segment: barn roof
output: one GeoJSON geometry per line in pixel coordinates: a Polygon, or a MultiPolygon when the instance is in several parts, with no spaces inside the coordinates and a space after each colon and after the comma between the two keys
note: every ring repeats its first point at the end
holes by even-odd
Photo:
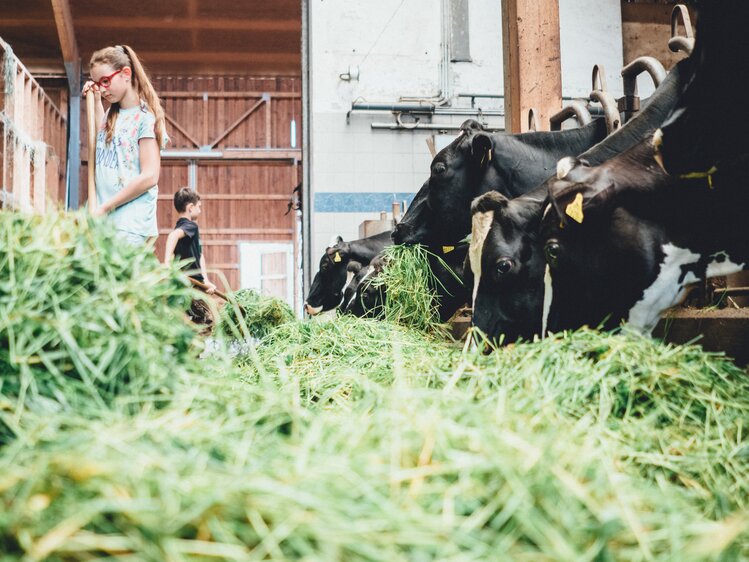
{"type": "Polygon", "coordinates": [[[65,35],[73,36],[85,74],[88,60],[94,50],[112,44],[128,44],[134,48],[150,73],[214,74],[298,75],[300,71],[301,8],[299,0],[144,0],[104,1],[100,0],[13,0],[4,3],[0,23],[0,36],[13,47],[16,54],[34,74],[64,74],[65,35]],[[62,35],[58,31],[58,25],[67,30],[62,35]]]}

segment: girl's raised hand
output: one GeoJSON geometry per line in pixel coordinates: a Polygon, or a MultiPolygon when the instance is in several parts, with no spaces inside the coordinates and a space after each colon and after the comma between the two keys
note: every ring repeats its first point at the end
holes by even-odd
{"type": "Polygon", "coordinates": [[[101,93],[98,85],[91,80],[88,80],[84,85],[82,89],[82,95],[84,98],[89,91],[93,91],[96,95],[100,97],[101,93]]]}

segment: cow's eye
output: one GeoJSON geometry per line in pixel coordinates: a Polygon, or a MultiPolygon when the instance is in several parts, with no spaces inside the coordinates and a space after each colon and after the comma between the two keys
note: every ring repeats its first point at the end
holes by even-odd
{"type": "Polygon", "coordinates": [[[442,174],[447,170],[447,166],[442,162],[439,162],[434,165],[434,173],[437,174],[442,174]]]}
{"type": "Polygon", "coordinates": [[[513,269],[514,263],[512,259],[508,258],[502,258],[497,262],[496,266],[496,270],[499,275],[504,275],[508,273],[513,269]]]}
{"type": "Polygon", "coordinates": [[[559,256],[560,250],[560,246],[556,240],[550,240],[545,244],[544,251],[545,259],[548,265],[553,268],[557,267],[558,263],[559,256]]]}

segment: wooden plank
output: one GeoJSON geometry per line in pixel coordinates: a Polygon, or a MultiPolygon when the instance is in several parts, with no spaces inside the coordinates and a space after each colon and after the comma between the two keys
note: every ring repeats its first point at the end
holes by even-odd
{"type": "Polygon", "coordinates": [[[226,129],[209,145],[211,148],[215,146],[222,140],[228,136],[232,131],[248,117],[258,109],[265,101],[264,99],[260,99],[247,110],[236,120],[226,129]]]}
{"type": "Polygon", "coordinates": [[[223,149],[223,159],[232,160],[232,159],[255,160],[301,160],[301,149],[223,149]]]}
{"type": "MultiPolygon", "coordinates": [[[[293,229],[289,228],[209,228],[200,230],[201,236],[204,235],[290,235],[293,233],[293,229]]],[[[166,229],[162,228],[159,230],[159,234],[168,234],[173,230],[169,228],[166,229]]]]}
{"type": "MultiPolygon", "coordinates": [[[[282,201],[286,202],[291,200],[291,195],[267,193],[204,193],[200,193],[201,200],[214,200],[247,201],[282,201]]],[[[158,200],[173,200],[173,195],[163,194],[158,195],[158,200]]]]}
{"type": "Polygon", "coordinates": [[[663,320],[656,326],[653,335],[672,343],[681,344],[689,342],[698,337],[702,338],[697,343],[707,351],[721,351],[732,357],[741,365],[749,365],[749,348],[746,344],[749,339],[749,308],[729,309],[693,309],[677,308],[664,314],[663,320]]]}
{"type": "Polygon", "coordinates": [[[505,130],[514,133],[528,131],[527,114],[532,107],[538,116],[543,130],[549,130],[549,117],[561,109],[561,70],[559,12],[558,0],[502,0],[502,19],[504,66],[505,130]]]}
{"type": "MultiPolygon", "coordinates": [[[[109,30],[113,29],[126,30],[130,29],[169,30],[229,30],[263,32],[299,32],[301,28],[301,21],[295,18],[283,19],[226,18],[209,18],[202,16],[198,18],[179,18],[135,17],[82,16],[75,19],[80,28],[102,29],[109,30]]],[[[3,26],[7,22],[3,21],[3,26]]]]}
{"type": "Polygon", "coordinates": [[[272,115],[271,98],[268,97],[266,102],[265,111],[265,144],[266,148],[271,148],[272,144],[272,115]]]}
{"type": "MultiPolygon", "coordinates": [[[[670,20],[673,5],[666,5],[634,3],[622,3],[622,34],[623,60],[625,65],[640,56],[652,56],[659,60],[667,70],[672,68],[674,64],[686,56],[682,53],[674,53],[669,50],[667,45],[671,35],[670,20]]],[[[692,21],[696,21],[694,9],[689,11],[692,21]]],[[[681,25],[678,32],[683,32],[681,25]]]]}
{"type": "MultiPolygon", "coordinates": [[[[137,53],[141,59],[147,61],[152,65],[162,63],[199,64],[238,64],[247,63],[248,54],[244,52],[225,51],[221,52],[210,52],[206,51],[196,52],[186,51],[146,51],[137,53]]],[[[277,52],[266,53],[252,52],[252,64],[299,66],[299,53],[277,52]]]]}
{"type": "Polygon", "coordinates": [[[173,118],[169,114],[165,113],[165,119],[178,131],[197,148],[200,148],[200,143],[196,140],[173,118]]]}
{"type": "Polygon", "coordinates": [[[167,91],[158,93],[161,99],[172,99],[189,98],[202,99],[205,95],[209,98],[221,98],[232,99],[236,98],[243,99],[252,99],[261,97],[265,92],[272,98],[284,99],[293,98],[301,98],[301,94],[297,92],[285,92],[281,91],[277,92],[272,91],[268,92],[258,91],[167,91]]]}

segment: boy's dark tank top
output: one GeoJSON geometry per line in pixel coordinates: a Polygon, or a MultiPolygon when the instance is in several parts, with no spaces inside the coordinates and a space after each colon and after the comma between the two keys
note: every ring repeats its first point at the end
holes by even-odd
{"type": "Polygon", "coordinates": [[[189,270],[197,270],[189,276],[203,283],[204,279],[200,271],[201,246],[199,236],[199,231],[197,223],[183,217],[178,219],[175,228],[181,229],[185,232],[185,236],[178,240],[175,250],[175,258],[181,260],[190,260],[182,269],[189,270]]]}

